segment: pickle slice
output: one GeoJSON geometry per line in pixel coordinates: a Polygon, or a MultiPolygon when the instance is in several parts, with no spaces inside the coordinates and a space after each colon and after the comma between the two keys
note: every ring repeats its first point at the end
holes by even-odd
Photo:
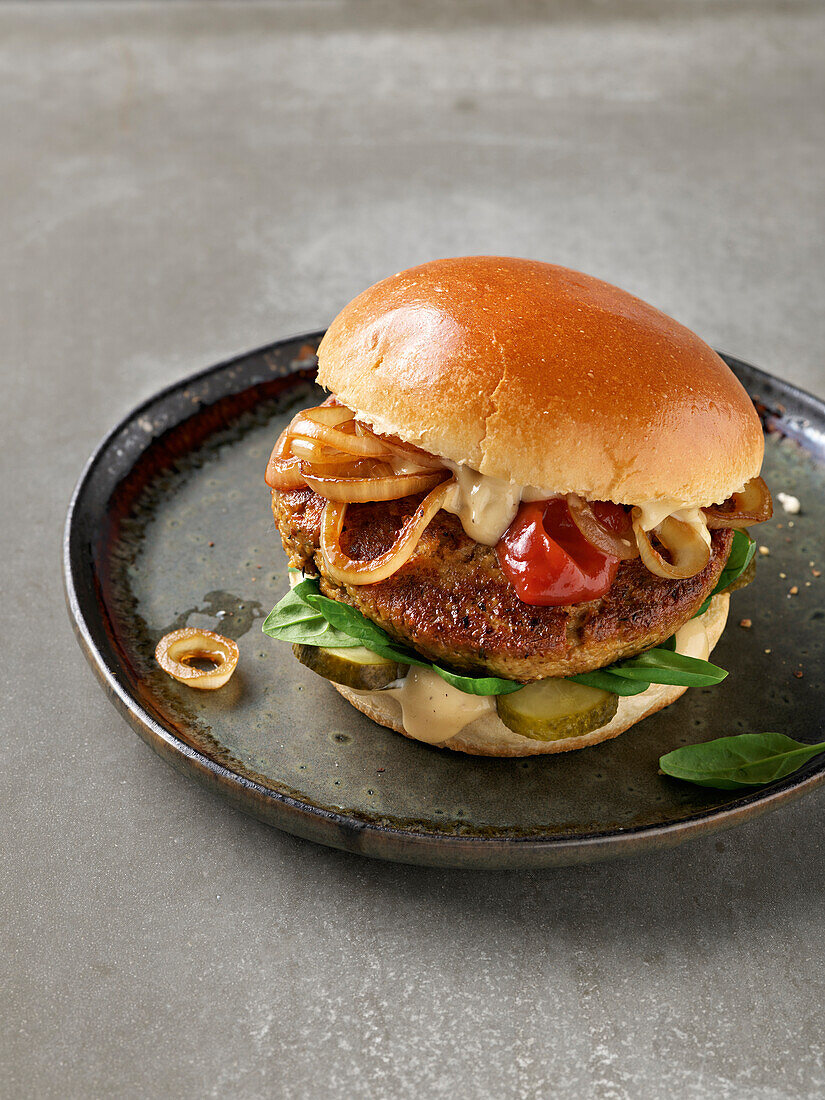
{"type": "Polygon", "coordinates": [[[532,683],[517,691],[497,697],[496,704],[498,715],[504,724],[515,733],[537,740],[552,741],[580,736],[605,725],[613,718],[618,708],[618,695],[563,679],[550,678],[532,683]]]}
{"type": "Polygon", "coordinates": [[[376,690],[386,686],[405,674],[405,666],[381,657],[365,647],[337,648],[325,648],[294,643],[292,648],[297,659],[313,671],[336,683],[360,690],[376,690]]]}

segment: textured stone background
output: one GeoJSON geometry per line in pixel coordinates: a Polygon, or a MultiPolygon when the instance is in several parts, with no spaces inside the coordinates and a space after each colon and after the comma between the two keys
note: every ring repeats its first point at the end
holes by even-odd
{"type": "Polygon", "coordinates": [[[721,838],[628,862],[544,874],[463,874],[370,863],[281,835],[237,814],[166,767],[126,728],[97,687],[69,631],[59,581],[59,540],[66,502],[87,453],[118,417],[161,385],[229,354],[325,322],[361,287],[399,268],[445,253],[500,252],[557,260],[619,283],[666,309],[717,346],[823,394],[823,6],[817,2],[390,3],[293,1],[289,3],[3,4],[0,8],[2,418],[3,726],[0,966],[4,1028],[0,1037],[0,1094],[11,1097],[546,1097],[644,1100],[666,1096],[759,1100],[820,1096],[825,1086],[822,1021],[825,802],[818,795],[721,838]]]}

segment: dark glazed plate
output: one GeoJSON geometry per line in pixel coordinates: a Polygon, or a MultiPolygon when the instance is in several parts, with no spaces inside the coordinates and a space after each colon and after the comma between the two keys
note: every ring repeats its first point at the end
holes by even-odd
{"type": "Polygon", "coordinates": [[[825,780],[825,757],[767,788],[734,796],[679,783],[658,774],[658,756],[679,745],[743,731],[779,730],[804,741],[822,741],[825,709],[822,644],[825,612],[822,541],[825,524],[825,404],[741,362],[725,357],[756,401],[767,430],[765,474],[773,489],[798,496],[804,510],[793,518],[782,511],[758,532],[759,543],[769,548],[753,585],[734,596],[730,624],[714,655],[731,676],[717,689],[691,690],[681,701],[616,740],[576,753],[514,761],[469,757],[415,743],[372,724],[293,658],[289,647],[261,635],[261,620],[286,589],[285,560],[272,522],[263,472],[274,439],[293,410],[314,401],[314,355],[321,333],[283,341],[216,366],[163,391],[130,414],[99,446],[82,475],[69,510],[63,550],[67,601],[78,639],[106,691],[134,729],[165,759],[259,819],[317,842],[384,859],[467,868],[524,868],[581,862],[665,846],[746,820],[811,790],[825,780]],[[241,654],[238,671],[226,689],[212,693],[193,692],[169,679],[154,665],[153,648],[162,634],[185,624],[213,629],[237,639],[241,654]]]}

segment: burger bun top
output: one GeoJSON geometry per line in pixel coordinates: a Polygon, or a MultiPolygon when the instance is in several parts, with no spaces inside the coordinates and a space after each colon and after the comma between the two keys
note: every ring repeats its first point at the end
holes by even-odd
{"type": "Polygon", "coordinates": [[[723,360],[691,331],[652,306],[613,285],[560,266],[523,259],[477,256],[438,260],[396,274],[363,291],[334,319],[319,348],[319,382],[373,427],[487,475],[556,494],[574,492],[586,498],[628,504],[668,501],[704,506],[723,501],[760,471],[764,445],[760,421],[746,392],[723,360]]]}

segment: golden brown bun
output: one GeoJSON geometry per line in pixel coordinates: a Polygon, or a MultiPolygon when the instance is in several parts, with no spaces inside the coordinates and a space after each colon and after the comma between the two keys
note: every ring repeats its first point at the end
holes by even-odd
{"type": "MultiPolygon", "coordinates": [[[[610,723],[583,736],[552,742],[537,741],[515,733],[503,724],[494,711],[475,720],[448,741],[438,746],[476,755],[503,757],[517,757],[565,752],[590,746],[616,737],[643,719],[676,701],[687,689],[683,687],[652,684],[649,689],[639,695],[620,698],[618,711],[610,723]]],[[[383,692],[360,693],[338,684],[333,684],[342,696],[360,711],[377,723],[412,738],[402,725],[400,705],[396,699],[383,692]]],[[[710,606],[701,619],[706,629],[711,651],[723,632],[728,613],[729,595],[720,595],[713,598],[710,606]]]]}
{"type": "Polygon", "coordinates": [[[689,330],[645,302],[609,284],[563,267],[529,260],[482,256],[438,260],[397,274],[365,290],[334,319],[319,348],[319,381],[380,431],[391,432],[430,451],[490,475],[558,493],[576,492],[587,498],[634,505],[665,498],[702,506],[722,501],[760,471],[764,445],[760,423],[746,392],[720,357],[689,330]]]}

